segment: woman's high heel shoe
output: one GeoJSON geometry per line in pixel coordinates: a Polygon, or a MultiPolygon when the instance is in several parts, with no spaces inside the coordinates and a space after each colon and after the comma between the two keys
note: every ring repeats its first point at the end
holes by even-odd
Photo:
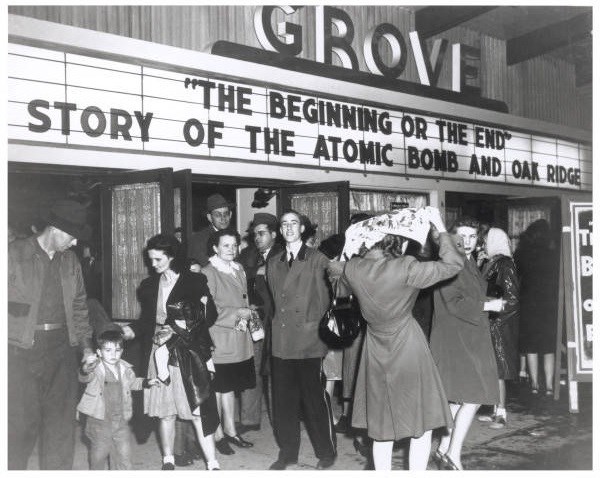
{"type": "Polygon", "coordinates": [[[446,455],[438,450],[436,450],[433,455],[433,460],[440,470],[446,469],[446,467],[448,460],[446,455]]]}
{"type": "Polygon", "coordinates": [[[224,434],[224,439],[228,442],[237,446],[241,448],[246,448],[253,447],[253,443],[249,442],[245,440],[238,434],[234,436],[230,436],[226,434],[224,434]]]}
{"type": "Polygon", "coordinates": [[[445,461],[443,470],[461,471],[459,470],[465,469],[463,468],[459,468],[456,464],[451,458],[446,455],[444,455],[444,457],[445,461]]]}
{"type": "Polygon", "coordinates": [[[230,447],[228,442],[223,438],[220,440],[216,441],[215,445],[220,454],[225,455],[230,455],[235,454],[235,451],[230,447]]]}

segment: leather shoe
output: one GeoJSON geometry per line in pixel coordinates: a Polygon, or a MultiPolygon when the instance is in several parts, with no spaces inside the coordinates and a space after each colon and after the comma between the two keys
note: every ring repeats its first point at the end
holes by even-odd
{"type": "Polygon", "coordinates": [[[202,460],[204,459],[204,455],[199,445],[194,445],[192,446],[186,447],[186,452],[191,459],[194,460],[202,460]]]}
{"type": "Polygon", "coordinates": [[[356,437],[354,437],[353,441],[353,445],[356,451],[361,455],[366,458],[369,458],[371,455],[371,446],[368,444],[366,444],[364,438],[362,442],[356,437]]]}
{"type": "Polygon", "coordinates": [[[433,460],[434,462],[437,466],[439,470],[441,470],[445,469],[445,467],[448,461],[447,456],[438,449],[434,452],[433,456],[433,460]]]}
{"type": "Polygon", "coordinates": [[[476,419],[480,422],[493,422],[495,418],[495,415],[478,415],[476,419]]]}
{"type": "Polygon", "coordinates": [[[463,468],[459,468],[457,464],[447,455],[444,455],[444,463],[443,470],[447,470],[458,471],[465,469],[463,468]]]}
{"type": "Polygon", "coordinates": [[[225,455],[231,455],[235,453],[235,452],[230,446],[228,442],[227,442],[224,437],[223,439],[216,441],[215,445],[220,454],[225,455]]]}
{"type": "Polygon", "coordinates": [[[234,436],[233,437],[226,434],[224,434],[224,439],[228,442],[233,444],[241,448],[246,448],[253,447],[253,443],[247,441],[242,438],[239,433],[234,436]]]}
{"type": "Polygon", "coordinates": [[[334,424],[334,429],[336,433],[345,434],[347,433],[349,429],[348,416],[346,415],[341,415],[339,419],[335,425],[334,424]]]}
{"type": "Polygon", "coordinates": [[[193,460],[190,455],[186,452],[182,453],[184,454],[178,455],[174,455],[174,459],[175,463],[176,466],[181,467],[189,466],[193,464],[193,460]]]}
{"type": "Polygon", "coordinates": [[[293,460],[286,459],[279,457],[274,463],[270,465],[269,469],[272,470],[285,470],[287,466],[297,464],[297,459],[293,460]]]}
{"type": "Polygon", "coordinates": [[[175,466],[173,463],[167,462],[165,463],[163,463],[161,470],[175,470],[175,466]]]}
{"type": "Polygon", "coordinates": [[[331,467],[335,462],[335,457],[326,457],[319,459],[319,460],[316,467],[318,469],[327,469],[331,467]]]}
{"type": "Polygon", "coordinates": [[[493,429],[501,429],[505,427],[506,425],[506,416],[501,415],[497,415],[492,422],[489,427],[493,429]]]}
{"type": "Polygon", "coordinates": [[[256,424],[250,425],[241,424],[235,428],[237,429],[237,430],[239,434],[243,434],[249,431],[258,431],[262,428],[260,424],[256,424]]]}

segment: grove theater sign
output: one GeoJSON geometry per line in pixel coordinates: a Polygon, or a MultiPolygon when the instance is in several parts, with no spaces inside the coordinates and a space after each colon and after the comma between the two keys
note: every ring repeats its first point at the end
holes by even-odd
{"type": "Polygon", "coordinates": [[[356,172],[504,183],[591,191],[592,152],[589,144],[513,130],[504,126],[452,119],[439,112],[424,114],[406,110],[400,105],[348,101],[307,91],[278,89],[252,83],[227,81],[216,76],[193,75],[175,66],[169,69],[152,68],[145,65],[107,60],[55,50],[9,43],[8,80],[8,141],[44,143],[100,149],[115,149],[239,161],[356,172]]]}

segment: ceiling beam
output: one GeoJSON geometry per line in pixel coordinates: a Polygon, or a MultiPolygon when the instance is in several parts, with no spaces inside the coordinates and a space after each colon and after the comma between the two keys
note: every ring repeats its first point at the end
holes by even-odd
{"type": "Polygon", "coordinates": [[[496,8],[496,6],[429,6],[415,11],[415,28],[423,39],[431,37],[457,26],[480,15],[496,8]]]}
{"type": "Polygon", "coordinates": [[[559,48],[567,46],[585,38],[590,35],[592,28],[592,12],[578,15],[567,20],[543,27],[520,36],[511,39],[507,41],[507,64],[510,66],[552,51],[559,48]]]}

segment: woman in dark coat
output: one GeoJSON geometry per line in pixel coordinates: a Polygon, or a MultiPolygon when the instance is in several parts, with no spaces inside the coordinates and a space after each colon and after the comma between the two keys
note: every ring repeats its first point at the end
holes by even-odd
{"type": "MultiPolygon", "coordinates": [[[[204,275],[191,272],[184,268],[184,263],[180,254],[180,243],[174,235],[158,234],[148,240],[146,250],[155,274],[143,280],[138,289],[138,297],[141,307],[140,319],[123,328],[125,339],[139,337],[143,345],[144,359],[149,362],[148,377],[158,377],[155,353],[164,342],[172,338],[175,331],[170,325],[166,324],[168,307],[183,301],[191,302],[198,310],[203,311],[204,322],[195,332],[203,335],[202,343],[211,343],[207,328],[214,323],[218,315],[204,275]]],[[[202,400],[199,409],[200,416],[192,414],[194,404],[189,402],[185,389],[183,375],[190,371],[170,364],[168,368],[169,375],[162,385],[144,395],[144,410],[147,415],[160,418],[159,432],[163,453],[163,470],[174,470],[173,450],[175,434],[175,417],[191,421],[196,429],[199,442],[207,461],[207,469],[219,469],[215,454],[214,433],[219,424],[218,414],[214,391],[202,400]]],[[[212,367],[210,358],[205,366],[212,367]]]]}
{"type": "Polygon", "coordinates": [[[537,394],[539,389],[538,372],[538,356],[543,354],[543,366],[545,375],[546,395],[553,395],[553,388],[557,327],[556,327],[558,287],[558,256],[551,239],[550,227],[547,221],[541,219],[532,223],[520,237],[519,245],[515,253],[515,261],[521,282],[520,301],[520,320],[519,343],[520,352],[526,354],[532,393],[537,394]]]}
{"type": "Polygon", "coordinates": [[[502,307],[502,299],[488,300],[486,296],[487,285],[480,273],[472,254],[476,246],[478,235],[478,222],[469,218],[460,218],[454,225],[454,229],[462,243],[466,257],[465,266],[457,276],[439,285],[434,291],[434,313],[430,341],[431,352],[439,371],[454,419],[454,427],[448,435],[443,436],[435,456],[439,466],[449,469],[463,469],[461,461],[462,446],[476,412],[481,404],[496,405],[499,400],[498,376],[487,311],[491,310],[500,311],[502,307]]]}
{"type": "MultiPolygon", "coordinates": [[[[422,329],[413,317],[411,312],[420,289],[456,275],[463,268],[464,258],[446,231],[438,210],[434,208],[428,208],[422,212],[424,231],[422,242],[426,239],[430,221],[440,234],[440,260],[436,262],[419,262],[413,257],[403,255],[408,240],[401,237],[419,221],[410,218],[411,211],[405,210],[365,220],[366,236],[381,229],[382,234],[369,242],[365,242],[362,257],[355,257],[344,265],[342,278],[359,300],[361,312],[367,323],[366,333],[356,383],[353,410],[352,427],[367,428],[368,435],[373,439],[373,457],[376,470],[390,470],[393,442],[411,436],[408,468],[426,470],[431,446],[431,430],[440,427],[451,426],[452,420],[443,387],[422,329]]],[[[335,277],[342,263],[332,261],[329,272],[335,277]]],[[[352,228],[360,227],[363,222],[350,227],[346,234],[347,244],[352,235],[352,228]]]]}
{"type": "Polygon", "coordinates": [[[483,268],[482,273],[488,284],[487,295],[491,297],[501,298],[505,301],[503,311],[499,313],[493,312],[489,314],[491,336],[496,358],[499,381],[500,399],[493,415],[480,417],[480,421],[492,421],[490,428],[504,428],[507,419],[506,408],[506,380],[514,380],[518,378],[519,370],[518,332],[519,328],[519,283],[515,264],[512,258],[510,239],[504,231],[498,228],[490,228],[485,240],[485,252],[488,259],[483,268]]]}

